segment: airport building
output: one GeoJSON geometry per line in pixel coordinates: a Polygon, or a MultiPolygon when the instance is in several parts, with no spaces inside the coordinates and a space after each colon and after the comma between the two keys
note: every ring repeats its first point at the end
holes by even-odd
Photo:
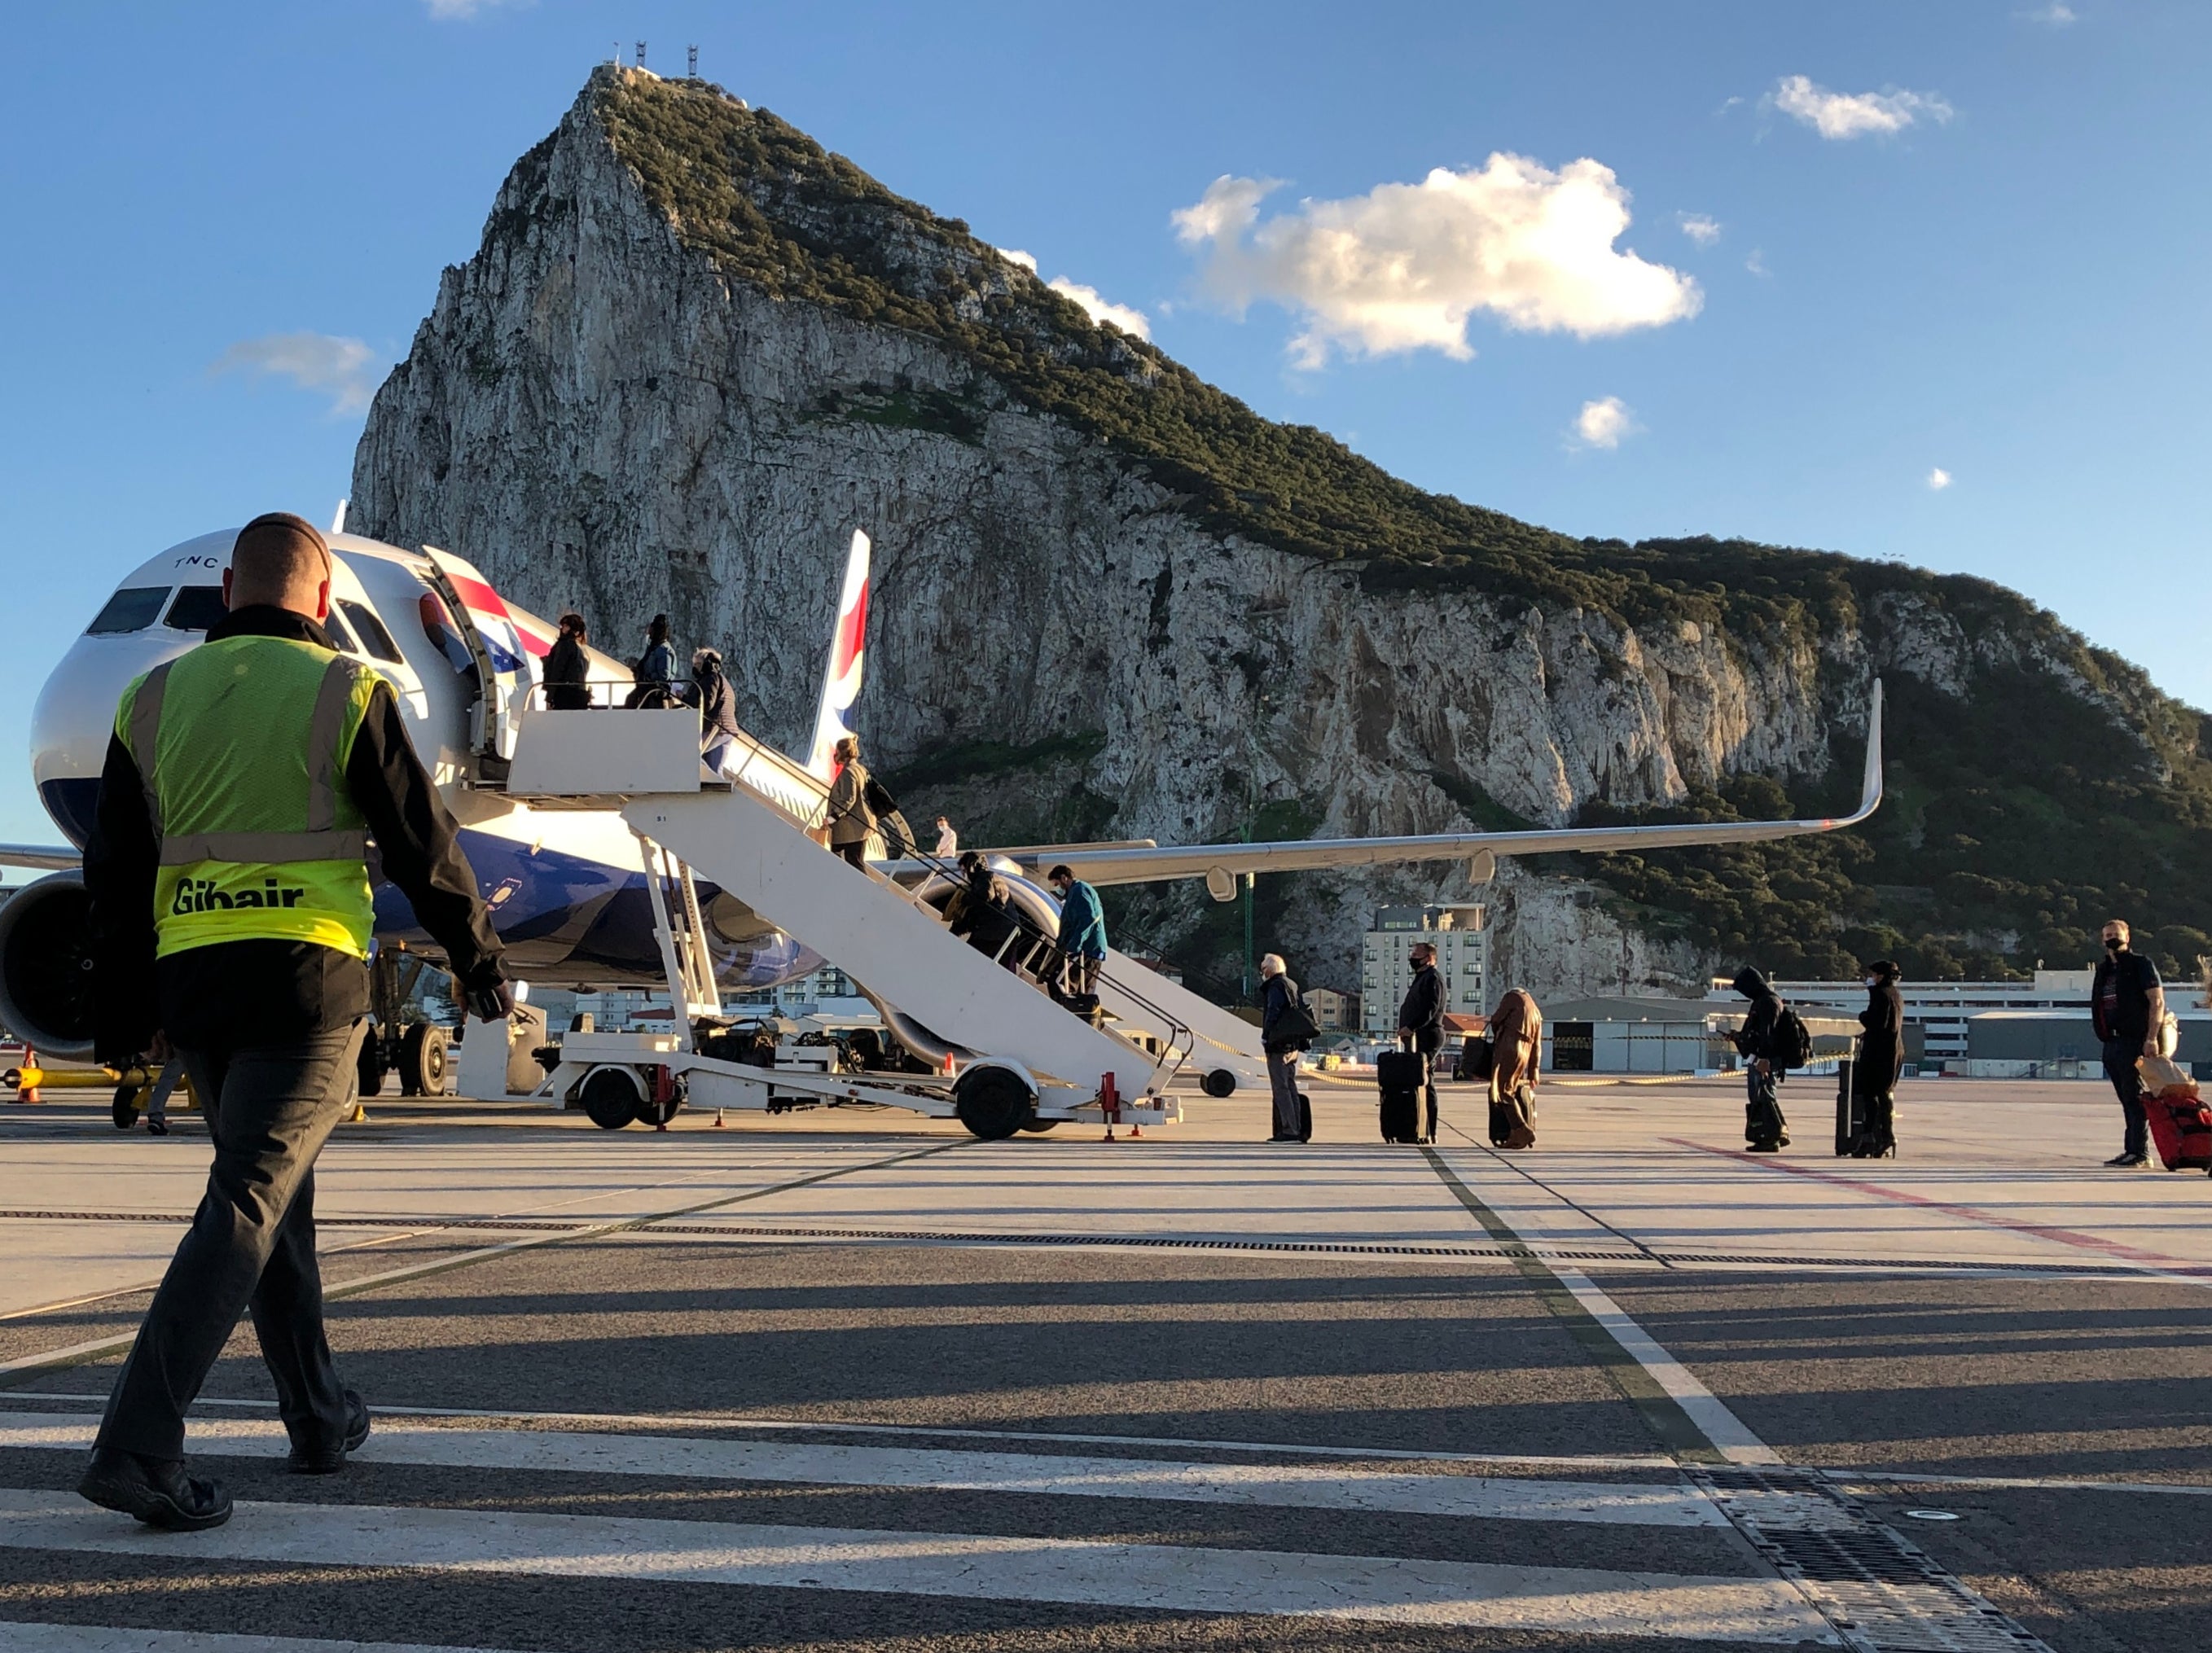
{"type": "Polygon", "coordinates": [[[1318,987],[1304,989],[1303,996],[1322,1035],[1349,1034],[1359,1030],[1361,995],[1343,993],[1331,988],[1318,987]]]}
{"type": "Polygon", "coordinates": [[[1374,927],[1364,937],[1361,991],[1358,998],[1362,1031],[1387,1037],[1395,1033],[1397,1012],[1413,975],[1407,957],[1411,943],[1425,940],[1437,948],[1437,963],[1446,986],[1446,1012],[1477,1016],[1486,1013],[1490,968],[1490,938],[1485,906],[1392,907],[1377,909],[1374,927]]]}
{"type": "MultiPolygon", "coordinates": [[[[1950,1069],[1971,1059],[1969,1027],[1975,1018],[1990,1012],[2075,1012],[2086,1030],[2094,969],[2037,969],[2029,982],[1899,982],[1905,1017],[1905,1056],[1909,1067],[1950,1069]]],[[[1809,1018],[1815,1011],[1853,1018],[1866,1006],[1866,989],[1860,981],[1776,981],[1773,988],[1809,1018]]],[[[1723,978],[1715,978],[1706,998],[1709,1005],[1741,1006],[1745,1003],[1723,978]]]]}

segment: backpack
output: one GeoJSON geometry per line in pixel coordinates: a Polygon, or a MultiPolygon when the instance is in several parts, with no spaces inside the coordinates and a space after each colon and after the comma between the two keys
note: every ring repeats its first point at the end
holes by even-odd
{"type": "Polygon", "coordinates": [[[868,812],[875,818],[877,830],[884,841],[888,856],[894,860],[902,859],[915,846],[915,837],[892,795],[872,774],[862,787],[862,800],[868,812]]]}
{"type": "Polygon", "coordinates": [[[1273,1037],[1278,1048],[1306,1049],[1319,1033],[1317,1022],[1300,995],[1293,988],[1276,1024],[1273,1037]]]}
{"type": "Polygon", "coordinates": [[[1785,1002],[1782,1004],[1768,1042],[1767,1058],[1776,1067],[1786,1070],[1804,1067],[1811,1061],[1812,1039],[1807,1025],[1794,1007],[1785,1002]]]}

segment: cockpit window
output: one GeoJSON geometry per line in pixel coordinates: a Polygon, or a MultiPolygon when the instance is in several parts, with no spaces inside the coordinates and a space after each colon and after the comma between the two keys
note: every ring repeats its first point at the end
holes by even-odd
{"type": "Polygon", "coordinates": [[[187,586],[179,589],[163,622],[170,629],[192,632],[204,632],[224,617],[228,611],[220,586],[187,586]]]}
{"type": "Polygon", "coordinates": [[[337,606],[342,608],[365,646],[367,653],[380,660],[395,664],[403,663],[403,655],[377,615],[363,605],[351,601],[343,601],[337,606]]]}
{"type": "Polygon", "coordinates": [[[120,589],[112,593],[88,629],[88,635],[118,635],[139,631],[153,624],[170,592],[167,586],[120,589]]]}
{"type": "Polygon", "coordinates": [[[358,654],[363,652],[349,630],[334,605],[331,611],[322,622],[323,629],[340,651],[350,653],[358,654]]]}

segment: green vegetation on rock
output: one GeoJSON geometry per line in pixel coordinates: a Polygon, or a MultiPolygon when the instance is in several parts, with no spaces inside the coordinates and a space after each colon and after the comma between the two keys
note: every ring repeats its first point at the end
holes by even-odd
{"type": "MultiPolygon", "coordinates": [[[[724,275],[771,295],[939,341],[975,374],[957,396],[894,385],[809,413],[980,439],[993,409],[1010,402],[1092,435],[1175,495],[1182,510],[1211,530],[1314,558],[1355,560],[1369,590],[1460,590],[1589,610],[1625,623],[1719,623],[1737,636],[1816,644],[1856,630],[1875,634],[1883,603],[1902,599],[1947,617],[1970,637],[2000,634],[2037,665],[1987,674],[1955,697],[1902,676],[1891,680],[1891,803],[1866,831],[1750,848],[1558,860],[1555,870],[1595,877],[1638,921],[1788,974],[1833,974],[1887,952],[1916,975],[1997,975],[2086,961],[2106,914],[2130,915],[2169,970],[2212,950],[2212,779],[2204,716],[2160,694],[2139,669],[2086,641],[2018,594],[1980,579],[1724,539],[1578,540],[1402,483],[1317,428],[1267,421],[1146,343],[1102,325],[951,220],[903,198],[783,121],[705,84],[601,70],[590,94],[615,149],[684,242],[710,256],[724,275]]],[[[1796,792],[1754,776],[1643,818],[1728,817],[1849,806],[1840,776],[1796,792]]],[[[1079,756],[974,748],[921,759],[899,781],[924,790],[1079,756]]],[[[1437,781],[1479,825],[1517,823],[1475,787],[1437,781]]],[[[1591,822],[1632,817],[1595,807],[1591,822]]]]}

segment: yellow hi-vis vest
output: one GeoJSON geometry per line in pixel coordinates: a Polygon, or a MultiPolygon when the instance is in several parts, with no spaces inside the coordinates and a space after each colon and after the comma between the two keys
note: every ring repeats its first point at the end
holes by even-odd
{"type": "Polygon", "coordinates": [[[344,786],[344,771],[380,677],[368,666],[308,642],[264,636],[238,636],[206,643],[139,678],[121,697],[115,726],[141,774],[160,858],[154,905],[159,957],[222,942],[258,938],[313,943],[366,959],[374,922],[364,819],[344,786]]]}

